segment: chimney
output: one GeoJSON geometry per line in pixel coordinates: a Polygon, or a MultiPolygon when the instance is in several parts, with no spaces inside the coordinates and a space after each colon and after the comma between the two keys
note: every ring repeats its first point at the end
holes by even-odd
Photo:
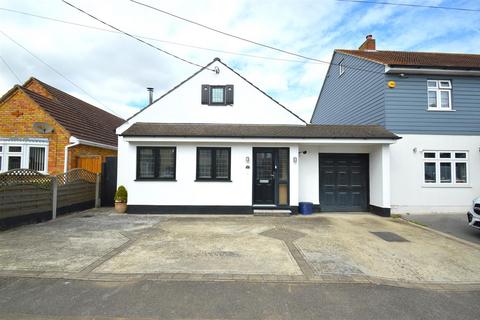
{"type": "Polygon", "coordinates": [[[149,104],[152,104],[153,100],[153,94],[154,88],[152,87],[147,87],[147,91],[149,92],[149,104]]]}
{"type": "Polygon", "coordinates": [[[375,40],[372,35],[368,35],[367,34],[366,39],[362,45],[357,49],[365,51],[370,50],[376,50],[376,44],[375,40]]]}

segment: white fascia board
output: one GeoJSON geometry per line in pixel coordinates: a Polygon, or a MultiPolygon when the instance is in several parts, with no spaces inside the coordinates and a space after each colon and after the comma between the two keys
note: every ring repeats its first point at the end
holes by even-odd
{"type": "Polygon", "coordinates": [[[390,74],[403,74],[401,73],[410,74],[414,74],[437,75],[448,75],[469,76],[480,76],[480,70],[467,70],[445,69],[441,69],[419,68],[409,68],[395,67],[393,68],[387,65],[385,68],[385,73],[390,74]]]}
{"type": "Polygon", "coordinates": [[[127,142],[138,143],[159,142],[199,143],[253,143],[286,144],[292,143],[297,144],[308,144],[312,145],[317,144],[386,144],[392,144],[396,142],[396,140],[390,139],[336,139],[328,138],[330,139],[302,138],[282,138],[278,139],[264,138],[206,138],[184,137],[121,137],[127,142]]]}
{"type": "Polygon", "coordinates": [[[128,122],[124,122],[121,126],[117,127],[115,131],[117,135],[119,135],[121,134],[126,130],[132,126],[134,122],[130,122],[126,121],[128,122]]]}
{"type": "Polygon", "coordinates": [[[71,136],[69,140],[70,144],[71,143],[86,145],[96,147],[113,150],[118,150],[118,147],[113,146],[105,144],[89,141],[90,140],[79,139],[73,136],[71,136]]]}

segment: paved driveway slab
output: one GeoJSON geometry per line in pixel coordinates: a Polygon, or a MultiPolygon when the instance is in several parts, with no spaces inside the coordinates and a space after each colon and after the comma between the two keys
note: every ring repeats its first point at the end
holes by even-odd
{"type": "Polygon", "coordinates": [[[149,235],[137,241],[126,250],[102,265],[93,271],[104,273],[214,273],[247,274],[301,275],[301,271],[283,241],[260,235],[264,231],[276,228],[271,222],[261,223],[246,217],[242,219],[234,218],[193,219],[185,218],[172,219],[161,224],[161,228],[157,228],[150,231],[149,235]]]}
{"type": "Polygon", "coordinates": [[[260,281],[324,281],[331,279],[362,282],[371,281],[424,284],[429,283],[480,284],[480,250],[478,245],[461,242],[426,229],[417,227],[401,219],[383,218],[368,214],[323,214],[306,217],[296,216],[283,218],[243,216],[195,216],[121,215],[92,210],[54,221],[23,227],[0,233],[0,276],[32,272],[29,276],[92,279],[138,279],[142,277],[158,279],[236,279],[260,281]]]}
{"type": "Polygon", "coordinates": [[[455,241],[426,230],[418,228],[407,223],[400,219],[386,219],[368,215],[326,215],[330,221],[329,227],[310,231],[307,236],[295,242],[317,274],[357,274],[383,278],[399,281],[422,282],[480,282],[480,275],[477,271],[480,260],[480,252],[478,248],[455,241]],[[387,241],[371,232],[390,232],[406,239],[408,241],[387,241]]]}
{"type": "Polygon", "coordinates": [[[145,217],[117,216],[81,214],[73,216],[61,218],[55,221],[22,227],[0,233],[0,270],[21,270],[71,272],[79,272],[112,250],[122,245],[129,240],[125,234],[134,234],[159,222],[158,218],[145,217]]]}

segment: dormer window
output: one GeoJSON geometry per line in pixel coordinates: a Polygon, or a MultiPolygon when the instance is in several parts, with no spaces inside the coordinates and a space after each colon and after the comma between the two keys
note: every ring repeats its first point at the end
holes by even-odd
{"type": "Polygon", "coordinates": [[[202,85],[201,103],[205,105],[220,106],[233,105],[234,89],[233,85],[202,85]]]}
{"type": "Polygon", "coordinates": [[[225,104],[225,87],[223,86],[213,86],[215,87],[211,87],[210,94],[210,100],[211,104],[225,104]]]}
{"type": "Polygon", "coordinates": [[[345,69],[344,60],[341,60],[339,64],[339,77],[343,75],[345,71],[345,69]]]}
{"type": "Polygon", "coordinates": [[[427,80],[428,100],[428,111],[452,111],[451,98],[451,94],[452,86],[450,80],[427,80]]]}

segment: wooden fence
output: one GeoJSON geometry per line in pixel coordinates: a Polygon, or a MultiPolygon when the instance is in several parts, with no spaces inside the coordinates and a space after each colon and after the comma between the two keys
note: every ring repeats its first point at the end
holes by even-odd
{"type": "Polygon", "coordinates": [[[96,174],[83,169],[74,169],[66,173],[55,176],[45,175],[35,171],[27,169],[16,169],[0,174],[0,229],[26,223],[42,221],[56,218],[57,214],[61,214],[65,213],[99,206],[100,176],[96,174]]]}

